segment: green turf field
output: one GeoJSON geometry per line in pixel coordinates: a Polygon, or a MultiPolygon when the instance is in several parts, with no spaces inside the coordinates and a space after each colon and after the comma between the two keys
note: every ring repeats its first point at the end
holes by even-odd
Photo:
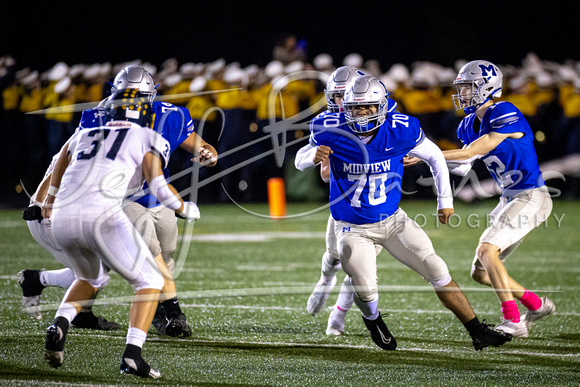
{"type": "MultiPolygon", "coordinates": [[[[284,220],[273,220],[258,216],[267,214],[267,205],[250,205],[244,211],[232,205],[201,206],[202,219],[195,223],[192,238],[186,238],[179,248],[182,254],[191,239],[182,271],[176,280],[183,308],[193,329],[192,337],[182,340],[156,336],[152,328],[143,351],[144,358],[163,373],[163,378],[155,381],[120,375],[118,367],[125,341],[131,289],[118,275],[112,274],[109,286],[99,295],[102,305],[94,306],[97,313],[122,324],[122,329],[113,333],[69,329],[63,367],[54,371],[44,363],[42,356],[45,331],[54,316],[54,310],[45,310],[42,321],[34,321],[20,311],[21,290],[16,281],[16,273],[23,268],[60,268],[59,264],[31,238],[20,211],[0,211],[0,298],[0,381],[8,385],[267,385],[318,386],[375,385],[523,385],[580,385],[580,222],[580,202],[555,201],[554,209],[547,225],[533,231],[506,264],[510,274],[524,285],[553,300],[557,307],[556,313],[535,325],[526,339],[515,339],[502,347],[474,351],[469,336],[458,320],[442,306],[429,285],[417,275],[384,252],[378,257],[378,275],[381,292],[379,306],[388,315],[385,320],[398,341],[397,351],[381,351],[371,340],[355,306],[347,316],[346,335],[341,337],[325,336],[328,309],[313,318],[305,310],[306,300],[319,277],[320,260],[325,247],[324,234],[329,213],[328,209],[284,220]]],[[[493,199],[474,206],[457,203],[453,226],[437,226],[433,216],[435,202],[403,201],[401,206],[424,227],[438,252],[446,261],[455,280],[462,287],[480,319],[497,324],[502,316],[496,295],[470,279],[469,270],[478,238],[485,226],[486,215],[496,203],[493,199]]],[[[58,305],[64,293],[61,288],[48,288],[43,292],[43,305],[48,308],[58,305]]],[[[299,214],[314,209],[317,205],[288,205],[288,214],[299,214]]],[[[332,307],[336,299],[337,285],[327,304],[332,307]]]]}

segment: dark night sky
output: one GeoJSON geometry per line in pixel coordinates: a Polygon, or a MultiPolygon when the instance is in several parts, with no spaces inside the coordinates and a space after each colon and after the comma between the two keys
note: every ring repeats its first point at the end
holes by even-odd
{"type": "Polygon", "coordinates": [[[167,58],[174,57],[180,61],[207,62],[223,57],[229,62],[238,61],[244,66],[254,63],[264,66],[271,58],[272,45],[282,33],[289,32],[308,41],[309,60],[322,51],[335,57],[335,65],[340,65],[343,57],[352,52],[359,52],[365,60],[377,59],[385,72],[393,63],[400,62],[409,65],[415,61],[426,60],[451,66],[457,59],[486,59],[496,63],[519,65],[527,52],[535,52],[542,58],[562,63],[567,59],[580,59],[579,25],[575,2],[497,1],[416,1],[412,0],[361,2],[357,1],[311,2],[302,1],[270,2],[263,1],[243,2],[205,1],[169,1],[152,3],[140,2],[129,5],[125,2],[55,2],[34,8],[31,2],[22,1],[17,4],[3,5],[0,27],[0,54],[12,54],[22,65],[44,70],[62,60],[69,64],[103,62],[117,63],[138,58],[159,65],[167,58]]]}

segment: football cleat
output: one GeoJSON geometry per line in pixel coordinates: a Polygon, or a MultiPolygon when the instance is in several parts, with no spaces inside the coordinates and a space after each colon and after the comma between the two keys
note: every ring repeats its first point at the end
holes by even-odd
{"type": "Polygon", "coordinates": [[[165,329],[166,331],[166,328],[169,323],[169,319],[167,318],[167,314],[164,308],[160,305],[159,304],[156,311],[152,321],[152,325],[155,327],[157,334],[161,335],[161,336],[166,334],[165,329]]]}
{"type": "Polygon", "coordinates": [[[487,324],[484,319],[480,326],[480,331],[474,334],[470,334],[472,338],[473,345],[476,350],[481,350],[486,347],[491,346],[497,347],[504,344],[512,339],[512,335],[508,333],[501,331],[492,329],[493,326],[491,324],[487,324]]]}
{"type": "Polygon", "coordinates": [[[57,317],[47,330],[45,342],[44,359],[52,368],[58,368],[63,365],[64,357],[64,347],[69,324],[67,320],[63,317],[57,317]]]}
{"type": "Polygon", "coordinates": [[[169,336],[174,337],[185,338],[191,336],[192,331],[186,320],[186,316],[183,314],[170,319],[165,329],[165,334],[169,336]]]}
{"type": "Polygon", "coordinates": [[[120,367],[121,374],[127,374],[134,375],[146,378],[150,378],[157,379],[161,377],[161,373],[157,370],[154,370],[150,365],[145,362],[141,356],[134,358],[123,356],[120,367]]]}
{"type": "Polygon", "coordinates": [[[534,311],[530,310],[522,317],[522,321],[524,321],[528,329],[534,325],[536,321],[542,318],[553,314],[556,309],[555,304],[551,300],[546,297],[541,297],[542,304],[540,308],[534,311]]]}
{"type": "Polygon", "coordinates": [[[92,312],[78,313],[71,323],[74,327],[79,328],[108,331],[109,330],[116,330],[120,328],[119,324],[108,320],[101,316],[95,316],[92,312]]]}
{"type": "Polygon", "coordinates": [[[511,320],[507,320],[502,318],[502,323],[495,328],[497,330],[516,337],[528,337],[528,329],[526,323],[523,319],[516,323],[511,320]]]}
{"type": "Polygon", "coordinates": [[[40,270],[23,270],[18,273],[18,282],[22,289],[23,296],[22,299],[22,304],[26,313],[32,318],[39,320],[42,318],[41,312],[34,307],[40,306],[40,296],[42,291],[45,287],[40,280],[40,270]]]}
{"type": "Polygon", "coordinates": [[[391,334],[383,320],[380,314],[376,320],[372,320],[366,319],[363,315],[363,320],[368,330],[370,331],[372,340],[382,349],[387,350],[395,350],[397,346],[396,338],[391,334]]]}
{"type": "Polygon", "coordinates": [[[314,316],[320,312],[329,296],[337,281],[336,277],[334,277],[329,281],[322,277],[320,278],[314,289],[307,302],[307,312],[314,316]]]}
{"type": "Polygon", "coordinates": [[[345,323],[346,311],[339,310],[335,305],[329,317],[327,326],[326,331],[326,335],[333,336],[338,336],[344,334],[345,328],[344,330],[345,323]]]}

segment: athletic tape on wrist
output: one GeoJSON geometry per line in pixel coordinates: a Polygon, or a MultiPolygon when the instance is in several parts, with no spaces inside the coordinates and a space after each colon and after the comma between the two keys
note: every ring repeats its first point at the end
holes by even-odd
{"type": "Polygon", "coordinates": [[[56,187],[51,185],[48,189],[47,194],[55,197],[59,190],[59,187],[56,187]]]}

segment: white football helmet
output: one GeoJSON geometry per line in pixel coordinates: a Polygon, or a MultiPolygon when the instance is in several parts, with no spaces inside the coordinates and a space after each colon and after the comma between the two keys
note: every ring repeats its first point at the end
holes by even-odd
{"type": "Polygon", "coordinates": [[[478,107],[488,101],[501,96],[502,92],[502,86],[503,74],[497,66],[490,62],[482,60],[476,60],[466,63],[460,70],[453,84],[457,87],[458,94],[451,96],[457,111],[462,109],[468,114],[474,113],[478,107]]]}
{"type": "Polygon", "coordinates": [[[151,75],[143,66],[131,65],[122,69],[116,76],[113,82],[111,90],[111,94],[115,94],[116,90],[122,90],[130,88],[136,88],[144,95],[148,96],[150,102],[152,103],[157,93],[154,81],[151,75]]]}
{"type": "Polygon", "coordinates": [[[347,84],[356,77],[365,75],[365,73],[352,66],[342,66],[337,69],[330,75],[324,92],[325,94],[328,109],[334,112],[342,112],[343,108],[334,102],[335,93],[344,96],[347,84]]]}
{"type": "Polygon", "coordinates": [[[354,79],[348,86],[344,96],[343,103],[345,114],[348,124],[354,132],[363,133],[374,130],[380,126],[386,119],[388,112],[388,92],[384,84],[376,78],[370,75],[364,75],[354,79]],[[364,106],[374,105],[378,111],[374,114],[369,116],[365,116],[354,118],[353,111],[361,105],[364,106]]]}

